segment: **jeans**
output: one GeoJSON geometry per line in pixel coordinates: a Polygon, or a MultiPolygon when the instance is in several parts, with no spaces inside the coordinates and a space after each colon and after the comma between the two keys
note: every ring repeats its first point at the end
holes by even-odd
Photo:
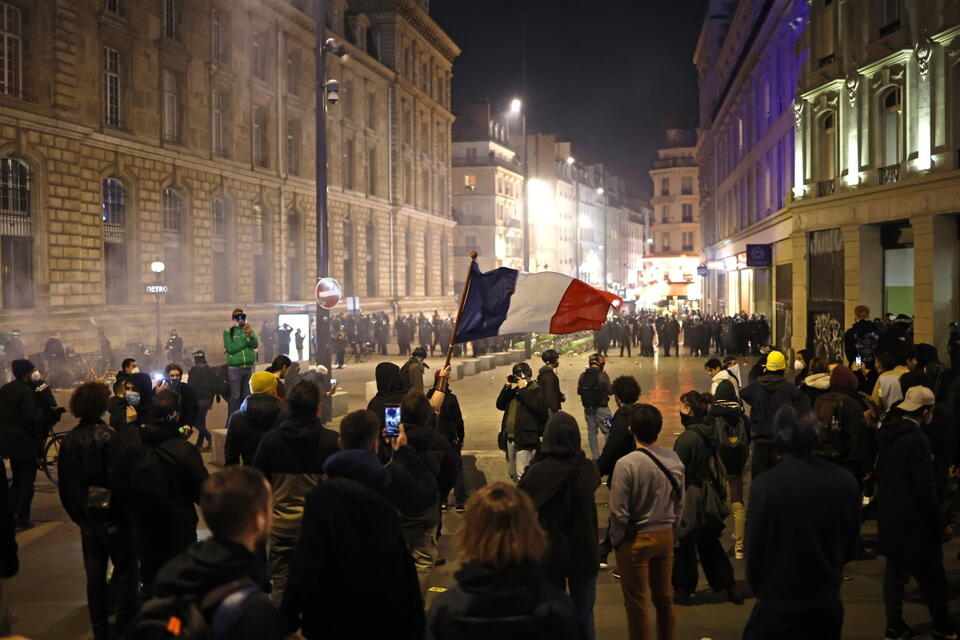
{"type": "Polygon", "coordinates": [[[427,591],[430,571],[434,565],[438,556],[437,540],[436,535],[438,526],[430,525],[429,527],[412,530],[405,530],[403,533],[413,559],[422,595],[427,591]]]}
{"type": "Polygon", "coordinates": [[[268,556],[268,566],[269,576],[272,588],[271,597],[275,605],[279,608],[281,604],[290,573],[290,563],[297,541],[297,537],[278,535],[271,531],[269,535],[268,556]]]}
{"type": "Polygon", "coordinates": [[[108,561],[112,562],[114,568],[112,576],[113,586],[112,591],[117,597],[116,629],[121,630],[130,622],[137,610],[138,578],[133,529],[129,523],[118,525],[97,523],[81,527],[81,535],[88,605],[94,640],[107,640],[110,636],[109,614],[111,589],[108,585],[107,572],[108,561]]]}
{"type": "Polygon", "coordinates": [[[196,424],[192,425],[198,430],[198,436],[196,445],[199,448],[203,447],[204,441],[212,441],[210,432],[207,430],[206,421],[207,415],[213,404],[213,399],[202,398],[197,400],[198,406],[196,424]]]}
{"type": "Polygon", "coordinates": [[[557,585],[561,588],[566,586],[576,611],[582,640],[595,640],[594,607],[596,598],[597,576],[594,575],[588,578],[576,579],[568,577],[560,581],[557,585]]]}
{"type": "Polygon", "coordinates": [[[735,581],[733,568],[720,542],[721,529],[715,526],[704,526],[686,536],[675,549],[672,583],[675,589],[684,589],[692,593],[696,591],[698,580],[698,571],[697,562],[698,556],[709,584],[713,591],[718,592],[733,585],[735,581]]]}
{"type": "Polygon", "coordinates": [[[605,442],[610,430],[607,418],[612,415],[608,407],[597,407],[595,408],[584,408],[584,415],[587,428],[588,440],[592,459],[596,461],[599,457],[602,447],[598,441],[598,431],[601,433],[605,442]]]}
{"type": "Polygon", "coordinates": [[[953,628],[948,609],[948,597],[949,588],[943,565],[942,545],[937,541],[932,540],[903,545],[896,554],[887,556],[883,579],[883,594],[888,625],[894,625],[903,621],[902,614],[902,605],[904,594],[904,588],[911,575],[915,578],[923,600],[929,610],[933,625],[936,630],[949,633],[953,628]]]}
{"type": "Polygon", "coordinates": [[[674,553],[674,532],[671,528],[652,532],[641,532],[632,536],[628,533],[616,550],[617,564],[621,574],[621,589],[623,593],[627,617],[629,636],[630,640],[649,640],[655,637],[659,640],[674,640],[676,621],[673,605],[673,593],[671,578],[674,553]],[[647,600],[652,603],[656,611],[656,636],[652,635],[648,627],[647,600]]]}
{"type": "Polygon", "coordinates": [[[10,499],[16,522],[21,524],[29,522],[32,501],[34,494],[34,487],[37,474],[37,458],[32,457],[28,458],[10,458],[12,481],[10,489],[10,499]]]}
{"type": "Polygon", "coordinates": [[[767,608],[760,604],[756,604],[747,623],[742,636],[743,640],[808,640],[812,639],[823,640],[840,640],[844,614],[842,602],[839,600],[827,606],[806,610],[780,611],[767,608]]]}
{"type": "Polygon", "coordinates": [[[779,464],[779,448],[775,441],[766,441],[754,440],[751,446],[752,448],[751,456],[752,460],[751,465],[751,480],[754,480],[759,474],[776,466],[779,464]]]}
{"type": "Polygon", "coordinates": [[[508,472],[510,476],[515,482],[519,482],[523,474],[535,455],[535,451],[527,449],[517,449],[513,440],[508,440],[507,444],[508,466],[508,472]]]}
{"type": "Polygon", "coordinates": [[[228,379],[230,396],[228,402],[228,419],[234,412],[238,410],[242,402],[249,393],[249,383],[251,375],[251,368],[233,367],[228,367],[228,379]]]}

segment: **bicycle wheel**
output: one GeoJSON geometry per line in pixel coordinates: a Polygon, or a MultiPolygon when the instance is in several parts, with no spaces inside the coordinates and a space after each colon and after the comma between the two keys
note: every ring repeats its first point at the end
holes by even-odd
{"type": "Polygon", "coordinates": [[[54,485],[58,485],[58,464],[61,445],[64,437],[63,434],[53,434],[47,442],[44,449],[44,455],[41,461],[41,465],[46,476],[54,485]]]}
{"type": "Polygon", "coordinates": [[[357,361],[360,363],[367,361],[370,357],[373,351],[366,347],[362,347],[357,353],[357,361]]]}

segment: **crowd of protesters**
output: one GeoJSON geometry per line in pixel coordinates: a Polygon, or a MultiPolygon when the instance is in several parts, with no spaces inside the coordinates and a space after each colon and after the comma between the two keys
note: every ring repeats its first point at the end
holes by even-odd
{"type": "MultiPolygon", "coordinates": [[[[802,350],[790,364],[784,351],[770,346],[766,318],[630,315],[606,323],[575,387],[588,439],[584,448],[579,423],[560,388],[558,351],[545,350],[537,373],[526,361],[515,365],[495,400],[502,417],[499,439],[513,484],[493,482],[468,495],[463,470],[464,418],[444,367],[424,389],[425,364],[439,321],[398,320],[430,331],[416,337],[404,367],[385,361],[376,366],[377,393],[366,410],[349,413],[334,429],[325,425],[323,401],[333,391],[327,372],[311,367],[301,372],[288,355],[276,354],[266,371],[253,372],[265,344],[238,307],[222,337],[227,371],[218,373],[199,352],[189,373],[174,361],[156,381],[131,357],[122,362],[112,389],[98,382],[83,383],[70,395],[69,412],[78,422],[63,441],[58,463],[59,497],[68,517],[80,527],[92,638],[208,637],[212,638],[367,637],[384,634],[402,638],[545,637],[593,639],[598,572],[612,567],[623,593],[629,638],[676,638],[676,607],[697,605],[700,570],[712,590],[736,605],[745,602],[723,539],[732,538],[732,561],[742,562],[755,601],[743,638],[840,638],[844,616],[840,593],[846,561],[876,552],[884,556],[885,639],[916,637],[902,615],[905,584],[915,578],[938,640],[955,638],[941,544],[959,509],[954,469],[960,449],[956,425],[960,386],[955,359],[960,339],[954,329],[944,364],[933,345],[915,344],[905,319],[871,320],[868,308],[858,307],[842,353],[827,358],[802,350]],[[650,336],[664,357],[684,340],[704,362],[703,391],[690,389],[678,397],[682,430],[672,448],[658,445],[665,420],[658,408],[644,401],[634,376],[609,377],[606,352],[612,345],[646,354],[650,336]],[[452,507],[465,516],[458,530],[456,584],[423,609],[430,571],[444,562],[437,549],[444,511],[452,507]],[[211,405],[224,399],[230,404],[224,470],[209,475],[200,454],[210,436],[204,422],[211,405]],[[604,480],[610,489],[608,522],[598,522],[595,492],[604,480]],[[876,537],[860,535],[864,518],[877,518],[876,537]],[[198,543],[198,507],[212,536],[198,543]],[[726,349],[723,334],[729,325],[742,342],[726,349]],[[399,426],[388,422],[392,409],[402,418],[399,426]]],[[[25,357],[11,362],[13,381],[0,388],[1,454],[11,460],[10,492],[0,492],[0,579],[19,570],[14,531],[31,528],[30,509],[39,446],[62,413],[42,375],[25,357]]],[[[334,321],[361,340],[386,318],[349,316],[334,321]]],[[[0,615],[0,634],[9,630],[9,619],[0,615]]]]}

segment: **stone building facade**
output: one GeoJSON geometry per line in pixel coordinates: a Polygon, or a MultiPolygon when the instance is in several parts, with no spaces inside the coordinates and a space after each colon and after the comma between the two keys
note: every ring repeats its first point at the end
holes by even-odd
{"type": "MultiPolygon", "coordinates": [[[[257,327],[282,309],[308,309],[315,281],[315,174],[314,25],[309,1],[258,0],[241,5],[219,0],[3,0],[0,34],[9,53],[0,72],[0,245],[3,330],[22,329],[29,351],[55,330],[79,350],[96,349],[96,327],[104,327],[115,346],[131,341],[152,342],[154,296],[143,291],[154,279],[150,262],[165,261],[164,329],[177,326],[187,343],[219,354],[218,332],[236,305],[245,307],[257,327]]],[[[423,4],[410,0],[329,1],[326,34],[343,42],[349,57],[328,56],[328,76],[341,82],[340,103],[327,106],[331,273],[368,310],[403,312],[453,307],[451,263],[453,221],[450,212],[450,68],[459,50],[430,18],[423,4]]]]}
{"type": "Polygon", "coordinates": [[[765,13],[756,11],[761,3],[745,0],[738,3],[714,2],[705,22],[695,60],[701,75],[701,134],[697,152],[701,160],[703,225],[711,284],[708,306],[727,313],[739,310],[724,304],[732,272],[754,271],[748,295],[739,294],[740,309],[749,311],[774,310],[775,339],[783,348],[812,348],[828,358],[841,352],[842,330],[852,324],[854,307],[866,303],[875,317],[887,313],[913,315],[915,340],[944,348],[949,322],[958,319],[960,171],[960,1],[796,0],[770,3],[765,13]],[[769,267],[746,269],[747,244],[769,247],[769,267]],[[778,66],[779,73],[757,76],[762,64],[778,66]],[[756,274],[766,272],[770,279],[759,282],[756,274]],[[756,78],[775,78],[772,84],[756,78]]]}
{"type": "Polygon", "coordinates": [[[697,270],[701,263],[702,247],[698,176],[699,172],[695,156],[696,134],[693,130],[667,129],[666,136],[668,147],[658,150],[658,157],[649,173],[652,183],[651,215],[649,228],[650,238],[644,260],[644,270],[641,281],[645,288],[643,302],[646,307],[666,299],[682,304],[699,306],[701,297],[701,278],[697,270]]]}

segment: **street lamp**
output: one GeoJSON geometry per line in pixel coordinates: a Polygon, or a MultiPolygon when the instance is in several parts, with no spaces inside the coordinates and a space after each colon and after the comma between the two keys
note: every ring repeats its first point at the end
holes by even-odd
{"type": "Polygon", "coordinates": [[[510,113],[521,118],[521,135],[523,139],[522,154],[522,169],[524,184],[523,217],[522,221],[523,231],[523,263],[524,271],[530,272],[529,256],[530,252],[529,233],[529,215],[528,196],[526,187],[528,179],[527,143],[526,124],[526,112],[522,101],[518,98],[513,98],[510,104],[510,113]]]}
{"type": "Polygon", "coordinates": [[[163,275],[165,271],[165,263],[157,259],[150,264],[150,268],[154,275],[155,283],[153,289],[156,305],[155,317],[156,329],[156,341],[153,359],[153,364],[156,365],[160,362],[159,357],[161,346],[161,297],[163,293],[163,275]]]}

